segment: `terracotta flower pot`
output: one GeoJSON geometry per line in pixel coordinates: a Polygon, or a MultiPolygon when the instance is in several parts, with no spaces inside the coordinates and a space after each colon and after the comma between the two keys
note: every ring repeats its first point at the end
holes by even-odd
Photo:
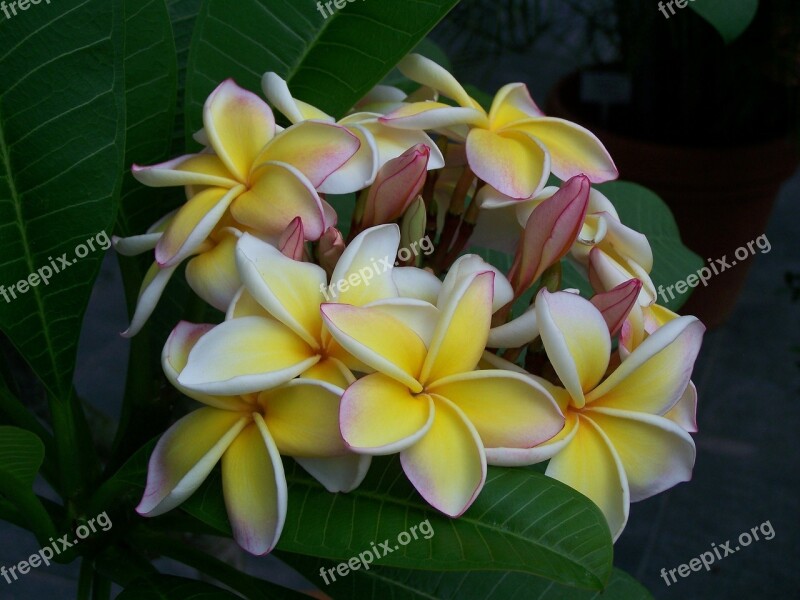
{"type": "MultiPolygon", "coordinates": [[[[548,97],[547,114],[580,123],[594,132],[607,147],[619,169],[621,178],[642,184],[660,195],[673,212],[685,244],[703,258],[714,260],[727,256],[730,263],[736,249],[754,240],[764,233],[779,187],[797,168],[797,151],[786,138],[758,144],[711,148],[668,145],[645,141],[617,134],[597,126],[581,115],[577,98],[577,73],[559,82],[548,97]]],[[[749,257],[714,277],[707,287],[697,287],[681,313],[697,315],[707,326],[714,327],[724,322],[732,310],[754,257],[749,257]]]]}

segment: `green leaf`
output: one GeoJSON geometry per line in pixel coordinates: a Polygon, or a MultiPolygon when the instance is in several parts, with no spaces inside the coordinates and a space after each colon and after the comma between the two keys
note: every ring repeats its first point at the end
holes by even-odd
{"type": "Polygon", "coordinates": [[[34,434],[19,428],[8,426],[0,426],[0,469],[4,474],[12,476],[21,484],[27,488],[32,488],[35,478],[44,459],[44,446],[39,438],[34,434]]]}
{"type": "Polygon", "coordinates": [[[139,579],[128,586],[117,596],[117,600],[173,600],[177,598],[184,600],[240,600],[239,596],[210,584],[170,575],[159,575],[146,579],[139,579]]]}
{"type": "Polygon", "coordinates": [[[11,506],[18,511],[28,528],[33,530],[40,542],[55,534],[55,527],[41,502],[33,492],[33,483],[44,459],[44,445],[36,435],[25,430],[9,426],[0,426],[0,511],[7,512],[11,506]]]}
{"type": "MultiPolygon", "coordinates": [[[[391,543],[403,532],[427,519],[435,533],[427,540],[422,536],[381,558],[377,563],[393,567],[439,570],[513,570],[537,575],[579,587],[600,589],[611,575],[613,551],[607,524],[600,510],[586,498],[568,487],[531,469],[490,468],[485,487],[471,508],[460,519],[449,519],[426,504],[409,484],[396,458],[374,459],[368,476],[359,488],[347,494],[331,494],[296,466],[287,468],[289,499],[286,523],[278,546],[278,550],[339,560],[346,560],[385,540],[391,543]]],[[[226,533],[230,530],[220,489],[219,476],[216,472],[182,507],[190,514],[226,533]]]]}
{"type": "Polygon", "coordinates": [[[757,12],[759,5],[759,0],[692,0],[689,6],[718,31],[726,43],[730,43],[740,36],[751,24],[757,12]]]}
{"type": "Polygon", "coordinates": [[[370,566],[366,571],[360,563],[357,570],[350,569],[344,577],[336,571],[337,563],[325,559],[280,552],[278,556],[334,598],[349,598],[391,600],[459,600],[466,597],[487,600],[648,600],[653,598],[644,587],[626,573],[615,568],[604,591],[600,592],[582,590],[560,585],[546,579],[522,573],[474,571],[468,572],[435,572],[370,566]],[[321,576],[324,568],[325,577],[321,576]]]}
{"type": "MultiPolygon", "coordinates": [[[[616,181],[598,185],[597,189],[607,196],[618,211],[621,221],[629,227],[646,235],[652,247],[654,262],[651,278],[657,289],[662,284],[665,288],[684,280],[704,265],[703,259],[682,244],[678,227],[667,205],[652,191],[640,185],[624,181],[616,181]]],[[[675,299],[660,293],[657,302],[676,312],[687,300],[692,291],[690,287],[683,295],[674,291],[675,299]]]]}
{"type": "Polygon", "coordinates": [[[126,113],[125,177],[123,183],[117,226],[118,232],[124,236],[140,234],[174,207],[165,204],[165,199],[172,196],[176,205],[184,200],[181,194],[146,187],[133,178],[129,170],[130,164],[150,164],[165,160],[169,157],[177,95],[177,61],[170,20],[164,0],[125,0],[125,57],[124,61],[126,113]]]}
{"type": "Polygon", "coordinates": [[[458,0],[406,0],[402,2],[355,2],[326,16],[317,11],[314,1],[300,2],[293,0],[238,0],[235,12],[226,0],[205,0],[198,18],[190,56],[187,84],[187,109],[190,131],[201,128],[201,107],[210,92],[224,79],[233,77],[240,86],[259,92],[262,73],[273,70],[286,79],[291,90],[297,97],[339,118],[375,85],[445,16],[458,0]]]}
{"type": "Polygon", "coordinates": [[[173,132],[173,142],[171,155],[183,154],[186,149],[186,143],[193,132],[186,131],[184,114],[186,73],[192,36],[196,20],[201,4],[201,0],[167,0],[167,5],[171,21],[175,47],[177,52],[178,76],[178,99],[173,132]]]}
{"type": "Polygon", "coordinates": [[[0,282],[9,298],[0,300],[0,327],[30,364],[52,395],[63,398],[69,394],[82,319],[103,255],[104,233],[110,234],[116,213],[115,199],[121,181],[124,122],[122,67],[122,16],[117,2],[87,0],[70,7],[41,4],[0,23],[0,269],[0,282]],[[43,270],[35,285],[20,295],[18,283],[39,270],[43,270]],[[61,254],[71,263],[66,272],[55,272],[52,266],[58,267],[61,254]],[[53,275],[46,286],[41,279],[48,268],[53,275]],[[16,298],[9,291],[13,284],[16,298]]]}

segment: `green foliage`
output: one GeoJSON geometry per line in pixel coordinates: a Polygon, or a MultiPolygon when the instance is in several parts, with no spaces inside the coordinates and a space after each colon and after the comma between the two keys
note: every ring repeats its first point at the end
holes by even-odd
{"type": "Polygon", "coordinates": [[[726,43],[730,43],[740,36],[751,24],[758,10],[760,0],[697,0],[688,4],[692,9],[712,25],[720,34],[726,43]]]}

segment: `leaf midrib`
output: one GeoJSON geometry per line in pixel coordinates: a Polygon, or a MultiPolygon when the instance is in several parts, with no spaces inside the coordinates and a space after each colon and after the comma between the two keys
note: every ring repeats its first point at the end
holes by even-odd
{"type": "MultiPolygon", "coordinates": [[[[34,269],[33,257],[29,251],[30,247],[22,213],[21,197],[12,173],[8,148],[5,132],[2,105],[2,100],[0,96],[0,153],[7,179],[8,185],[15,214],[15,222],[21,238],[26,265],[28,269],[28,273],[32,273],[34,269]]],[[[46,350],[52,371],[56,375],[59,371],[56,357],[53,351],[51,333],[47,322],[45,318],[44,303],[38,286],[33,286],[32,290],[37,306],[36,316],[41,324],[41,330],[44,336],[46,350]]],[[[64,391],[62,387],[61,378],[56,378],[57,390],[60,394],[64,391]]]]}

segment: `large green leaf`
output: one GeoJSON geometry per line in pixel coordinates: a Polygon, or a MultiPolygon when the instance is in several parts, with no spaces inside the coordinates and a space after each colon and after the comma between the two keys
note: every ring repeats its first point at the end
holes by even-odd
{"type": "Polygon", "coordinates": [[[715,28],[728,44],[737,38],[749,27],[757,12],[759,5],[759,0],[691,0],[689,6],[715,28]]]}
{"type": "Polygon", "coordinates": [[[31,277],[30,282],[37,284],[16,298],[0,299],[0,326],[38,374],[51,394],[65,398],[69,393],[82,318],[102,257],[103,231],[110,235],[116,212],[115,197],[121,180],[124,125],[122,51],[122,18],[120,3],[103,0],[84,0],[71,6],[39,4],[0,23],[0,284],[8,288],[42,269],[39,279],[31,277]],[[52,264],[59,265],[61,256],[71,263],[66,272],[55,273],[52,264]],[[52,273],[47,286],[40,277],[52,273]],[[91,238],[95,251],[83,245],[91,238]]]}
{"type": "Polygon", "coordinates": [[[174,42],[177,53],[178,75],[178,99],[173,136],[172,154],[181,154],[185,151],[186,139],[191,136],[191,132],[186,131],[184,114],[186,73],[192,36],[198,12],[201,5],[201,0],[166,0],[172,24],[174,42]]]}
{"type": "Polygon", "coordinates": [[[187,117],[191,131],[201,127],[201,107],[209,93],[224,79],[232,77],[241,85],[253,91],[260,91],[260,78],[265,71],[274,71],[283,76],[296,96],[339,118],[389,72],[459,0],[406,0],[402,2],[377,1],[348,3],[331,15],[323,16],[312,1],[282,0],[238,0],[235,12],[226,0],[205,0],[198,18],[190,56],[187,84],[187,117]]]}
{"type": "Polygon", "coordinates": [[[344,577],[336,571],[338,564],[329,560],[287,553],[279,553],[280,558],[303,574],[335,599],[358,598],[362,600],[461,600],[468,598],[487,600],[648,600],[652,598],[647,590],[625,572],[615,568],[606,587],[602,592],[576,589],[524,573],[475,571],[467,572],[437,572],[369,566],[366,570],[359,563],[358,570],[349,569],[344,577]]]}
{"type": "Polygon", "coordinates": [[[19,522],[35,532],[40,541],[45,540],[51,535],[55,535],[55,528],[48,514],[40,501],[33,492],[33,484],[44,458],[44,445],[38,437],[29,431],[9,426],[0,426],[0,512],[18,511],[19,522]]]}
{"type": "MultiPolygon", "coordinates": [[[[531,469],[490,468],[486,485],[472,507],[460,519],[449,519],[429,507],[409,484],[396,459],[375,459],[366,479],[359,488],[348,494],[330,494],[297,466],[288,468],[289,504],[286,523],[278,546],[279,550],[339,560],[345,560],[371,548],[371,544],[387,541],[397,549],[375,562],[394,567],[439,570],[509,570],[530,573],[579,587],[600,589],[609,578],[612,566],[612,547],[606,522],[598,507],[570,488],[531,469]],[[397,536],[427,519],[435,533],[426,540],[422,535],[404,546],[396,543],[397,536]]],[[[226,533],[230,531],[221,494],[219,477],[215,474],[182,507],[190,514],[226,533]]]]}
{"type": "MultiPolygon", "coordinates": [[[[625,181],[616,181],[597,186],[615,206],[623,223],[629,227],[646,235],[652,248],[654,259],[654,266],[650,275],[657,289],[661,285],[667,287],[685,279],[704,265],[703,259],[690,250],[682,243],[678,227],[672,214],[666,204],[652,191],[640,185],[625,181]]],[[[665,293],[660,293],[657,302],[675,312],[683,305],[691,294],[691,288],[682,294],[674,291],[674,299],[665,293]]]]}

